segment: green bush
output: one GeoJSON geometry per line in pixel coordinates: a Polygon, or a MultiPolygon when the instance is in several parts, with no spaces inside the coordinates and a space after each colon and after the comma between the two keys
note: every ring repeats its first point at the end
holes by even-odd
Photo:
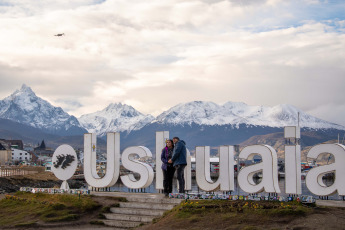
{"type": "Polygon", "coordinates": [[[15,227],[18,228],[31,228],[37,226],[37,224],[34,220],[33,222],[24,223],[16,224],[15,227]]]}
{"type": "Polygon", "coordinates": [[[103,213],[99,213],[98,216],[99,219],[106,219],[106,217],[103,213]]]}
{"type": "Polygon", "coordinates": [[[66,205],[65,205],[61,203],[57,203],[55,204],[54,204],[51,206],[53,210],[62,210],[66,208],[66,205]]]}
{"type": "Polygon", "coordinates": [[[118,203],[114,203],[116,204],[112,204],[111,207],[120,207],[120,204],[118,203]]]}
{"type": "Polygon", "coordinates": [[[60,216],[47,220],[47,222],[54,222],[69,221],[73,221],[78,219],[81,217],[77,214],[69,214],[61,216],[60,216]]]}
{"type": "Polygon", "coordinates": [[[104,213],[109,213],[110,211],[110,207],[108,206],[106,206],[102,208],[101,212],[104,213]]]}
{"type": "Polygon", "coordinates": [[[89,223],[95,225],[104,225],[104,222],[102,221],[96,220],[92,220],[94,221],[90,221],[89,223]]]}

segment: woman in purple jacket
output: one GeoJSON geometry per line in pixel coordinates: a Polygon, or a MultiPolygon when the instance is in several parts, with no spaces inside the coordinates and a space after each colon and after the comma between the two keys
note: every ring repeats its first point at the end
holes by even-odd
{"type": "Polygon", "coordinates": [[[170,192],[171,193],[172,193],[172,189],[173,177],[175,172],[175,168],[174,168],[172,163],[168,163],[168,162],[172,157],[174,145],[172,140],[168,139],[166,142],[166,147],[162,149],[161,158],[162,162],[163,178],[163,183],[165,196],[168,196],[170,192]]]}

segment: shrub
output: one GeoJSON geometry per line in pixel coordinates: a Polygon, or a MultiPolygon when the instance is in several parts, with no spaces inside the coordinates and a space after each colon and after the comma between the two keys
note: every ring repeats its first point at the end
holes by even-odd
{"type": "Polygon", "coordinates": [[[66,205],[65,205],[61,203],[57,203],[55,204],[54,204],[51,206],[53,210],[62,210],[66,208],[66,205]]]}
{"type": "Polygon", "coordinates": [[[90,221],[89,223],[95,225],[104,225],[104,222],[102,221],[96,220],[92,220],[94,221],[90,221]]]}

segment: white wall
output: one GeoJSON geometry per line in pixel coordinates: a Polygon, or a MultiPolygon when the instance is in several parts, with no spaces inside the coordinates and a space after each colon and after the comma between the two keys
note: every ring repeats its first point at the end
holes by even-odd
{"type": "Polygon", "coordinates": [[[19,161],[31,161],[31,154],[26,151],[16,149],[12,149],[12,162],[19,161]]]}

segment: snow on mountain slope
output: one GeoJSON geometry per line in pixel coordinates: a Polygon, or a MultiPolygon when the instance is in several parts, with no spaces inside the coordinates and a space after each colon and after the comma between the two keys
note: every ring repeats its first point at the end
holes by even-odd
{"type": "Polygon", "coordinates": [[[104,109],[102,111],[98,111],[94,113],[82,115],[79,119],[79,121],[85,129],[86,129],[90,132],[95,133],[102,136],[109,132],[120,132],[136,130],[140,129],[147,124],[154,120],[154,117],[151,115],[145,115],[139,112],[132,107],[125,104],[118,103],[114,104],[112,103],[104,109]]]}
{"type": "Polygon", "coordinates": [[[73,116],[71,116],[65,112],[59,107],[54,107],[48,102],[36,96],[32,89],[24,84],[23,84],[20,90],[16,90],[14,93],[2,100],[0,100],[0,118],[8,119],[37,128],[42,129],[51,133],[57,133],[64,132],[69,130],[73,130],[73,132],[85,131],[80,125],[77,119],[73,116]]]}
{"type": "Polygon", "coordinates": [[[339,125],[325,121],[307,114],[301,110],[291,105],[283,104],[272,107],[256,106],[250,106],[244,103],[238,102],[228,102],[223,105],[219,105],[213,102],[196,101],[192,102],[179,104],[162,113],[156,118],[156,122],[177,125],[190,125],[193,123],[201,125],[224,125],[231,124],[238,128],[240,124],[259,126],[280,127],[296,125],[298,124],[298,113],[300,113],[300,126],[316,129],[326,129],[331,128],[345,130],[344,126],[339,125]]]}
{"type": "Polygon", "coordinates": [[[250,106],[244,103],[238,102],[228,102],[222,105],[211,102],[197,101],[179,104],[162,113],[156,118],[150,115],[145,115],[139,112],[132,107],[121,103],[115,104],[111,104],[101,111],[89,114],[83,115],[78,119],[64,112],[61,108],[52,106],[50,103],[36,96],[29,86],[23,85],[21,89],[16,91],[11,95],[0,101],[0,118],[8,119],[14,121],[47,131],[59,135],[79,135],[87,131],[96,133],[101,136],[109,132],[128,132],[139,130],[151,123],[178,125],[184,126],[193,124],[214,126],[227,125],[231,125],[238,128],[240,125],[255,126],[281,127],[294,125],[298,125],[298,112],[300,115],[300,126],[315,129],[332,129],[345,130],[344,126],[339,125],[325,121],[307,114],[294,106],[283,104],[272,107],[256,106],[250,106]]]}

